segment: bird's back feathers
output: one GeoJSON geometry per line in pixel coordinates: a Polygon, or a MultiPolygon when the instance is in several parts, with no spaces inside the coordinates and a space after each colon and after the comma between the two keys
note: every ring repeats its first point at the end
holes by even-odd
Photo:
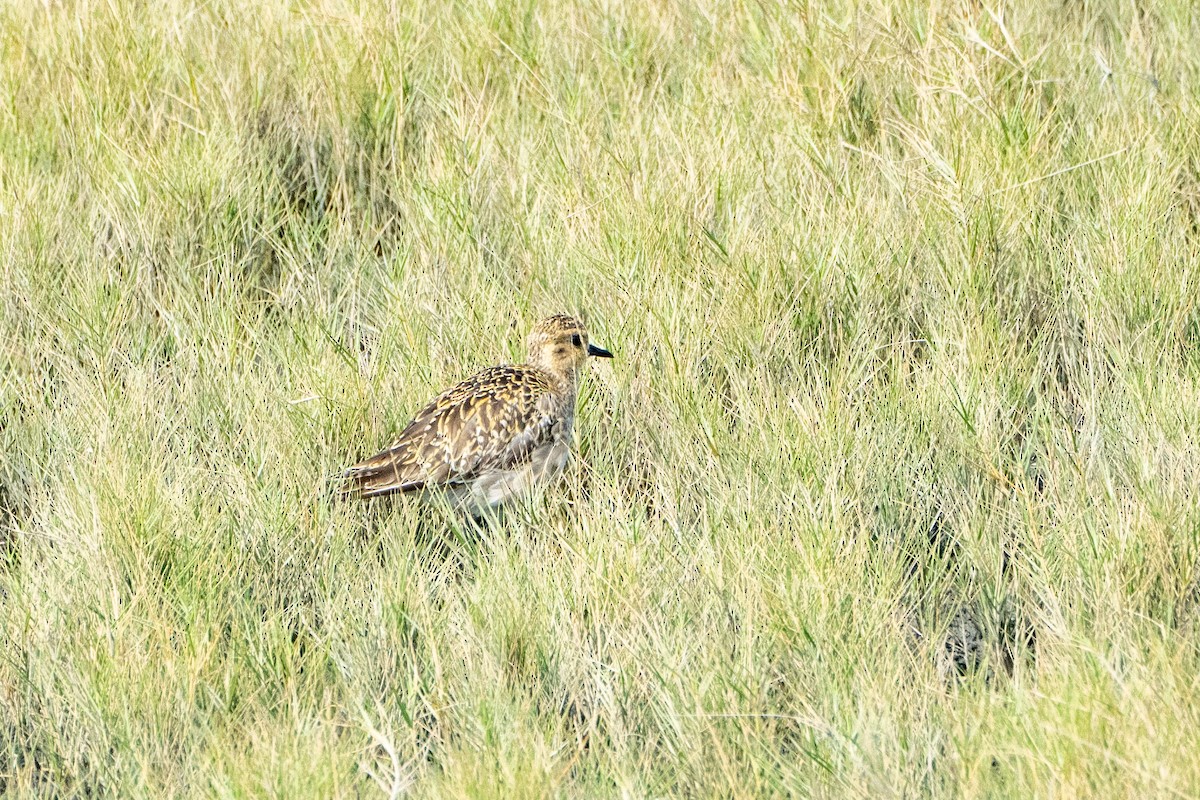
{"type": "Polygon", "coordinates": [[[387,449],[347,469],[343,475],[352,482],[351,491],[365,498],[416,490],[435,485],[446,486],[467,482],[489,471],[518,469],[528,464],[534,451],[568,434],[573,416],[574,391],[565,391],[544,371],[528,365],[497,366],[482,371],[442,393],[419,412],[387,449]]]}

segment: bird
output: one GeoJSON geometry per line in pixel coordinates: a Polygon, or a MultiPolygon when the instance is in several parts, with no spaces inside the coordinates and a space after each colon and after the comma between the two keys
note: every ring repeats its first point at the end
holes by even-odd
{"type": "Polygon", "coordinates": [[[590,342],[586,324],[571,315],[557,314],[539,321],[528,336],[528,362],[488,367],[441,393],[420,410],[386,449],[344,470],[345,494],[366,499],[397,494],[444,494],[452,506],[479,518],[518,498],[531,496],[536,489],[559,479],[567,463],[581,374],[589,357],[612,359],[613,353],[590,342]]]}

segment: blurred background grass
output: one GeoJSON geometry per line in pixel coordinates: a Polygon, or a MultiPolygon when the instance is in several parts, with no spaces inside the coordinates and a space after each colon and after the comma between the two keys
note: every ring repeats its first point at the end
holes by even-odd
{"type": "Polygon", "coordinates": [[[8,796],[500,796],[1156,797],[1200,795],[1200,502],[1200,314],[1196,302],[1200,232],[1199,31],[1191,2],[1123,0],[1032,2],[379,2],[110,2],[9,3],[0,12],[0,789],[8,796]],[[483,365],[520,358],[528,325],[558,310],[582,314],[619,359],[594,368],[583,394],[575,465],[542,511],[471,540],[403,503],[364,508],[330,500],[330,475],[385,442],[436,390],[483,365]]]}

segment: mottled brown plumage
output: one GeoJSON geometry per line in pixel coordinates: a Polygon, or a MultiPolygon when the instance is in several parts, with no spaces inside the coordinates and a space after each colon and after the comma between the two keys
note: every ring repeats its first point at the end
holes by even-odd
{"type": "Polygon", "coordinates": [[[565,465],[573,422],[579,371],[588,356],[612,357],[607,351],[589,344],[585,326],[576,318],[560,315],[541,321],[529,336],[530,363],[487,368],[441,394],[418,413],[389,448],[347,469],[344,476],[351,482],[350,491],[364,497],[432,489],[444,490],[453,504],[479,514],[558,476],[565,465]]]}

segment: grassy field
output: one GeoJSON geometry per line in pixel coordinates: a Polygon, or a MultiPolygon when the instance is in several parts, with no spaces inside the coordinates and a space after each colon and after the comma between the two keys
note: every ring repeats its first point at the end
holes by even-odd
{"type": "Polygon", "coordinates": [[[0,8],[0,794],[13,797],[1060,797],[1200,797],[1200,29],[1191,0],[803,0],[786,6],[752,0],[297,2],[45,0],[0,8]],[[617,360],[593,365],[583,390],[573,466],[542,506],[478,533],[410,504],[338,502],[334,474],[384,444],[432,393],[484,365],[521,358],[528,326],[557,311],[581,313],[617,360]]]}

